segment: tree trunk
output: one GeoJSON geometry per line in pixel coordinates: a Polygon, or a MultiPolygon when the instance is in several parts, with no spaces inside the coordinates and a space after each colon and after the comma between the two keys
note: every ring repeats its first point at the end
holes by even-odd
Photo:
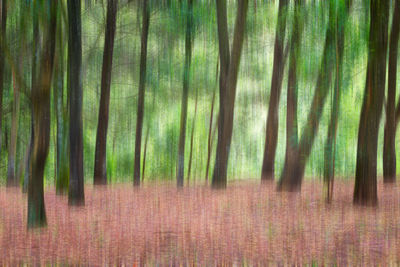
{"type": "Polygon", "coordinates": [[[42,17],[45,23],[41,24],[47,27],[47,31],[43,33],[45,38],[44,45],[39,67],[39,76],[32,88],[32,102],[34,130],[34,136],[32,154],[31,174],[28,189],[28,228],[46,226],[46,217],[44,204],[43,177],[45,164],[49,149],[50,127],[50,92],[55,46],[56,22],[57,24],[56,14],[57,0],[46,2],[51,13],[45,18],[42,17]]]}
{"type": "Polygon", "coordinates": [[[141,39],[141,45],[140,66],[139,89],[139,93],[137,109],[136,133],[135,142],[135,148],[134,171],[134,186],[139,186],[140,184],[141,150],[142,133],[144,113],[145,90],[147,66],[147,48],[148,38],[150,19],[150,12],[148,4],[148,0],[143,0],[142,28],[141,39]]]}
{"type": "MultiPolygon", "coordinates": [[[[211,156],[212,146],[212,141],[211,143],[212,137],[213,122],[214,108],[215,104],[216,88],[215,88],[213,92],[212,99],[210,114],[209,130],[208,135],[208,140],[207,145],[208,143],[207,152],[206,170],[206,174],[205,178],[207,184],[208,183],[209,169],[211,156]]],[[[218,80],[219,62],[219,58],[217,59],[216,70],[216,84],[218,84],[218,80]]]]}
{"type": "Polygon", "coordinates": [[[244,37],[244,33],[248,6],[248,0],[238,0],[237,16],[235,24],[232,48],[232,55],[229,51],[229,44],[227,20],[226,0],[217,0],[217,14],[218,32],[220,63],[220,110],[218,130],[218,139],[216,156],[216,160],[214,168],[212,183],[212,188],[225,188],[227,184],[227,172],[229,153],[231,144],[233,125],[234,107],[236,92],[236,87],[242,49],[244,37]]]}
{"type": "Polygon", "coordinates": [[[303,30],[304,26],[301,20],[300,15],[300,10],[302,6],[302,1],[295,1],[295,12],[292,33],[290,49],[289,68],[287,91],[287,108],[286,131],[286,145],[285,162],[290,162],[288,163],[293,164],[294,156],[298,147],[298,132],[297,109],[298,94],[297,73],[297,60],[299,56],[300,49],[303,30]]]}
{"type": "Polygon", "coordinates": [[[395,143],[396,131],[395,108],[397,69],[397,55],[400,26],[400,2],[396,0],[393,15],[392,26],[389,44],[388,80],[388,90],[386,112],[386,119],[384,135],[383,160],[383,167],[384,183],[393,183],[396,179],[396,162],[395,143]]]}
{"type": "Polygon", "coordinates": [[[286,11],[288,4],[288,0],[279,0],[278,18],[275,35],[274,55],[273,70],[271,84],[271,88],[268,112],[267,121],[265,145],[261,177],[262,181],[274,179],[274,171],[275,157],[278,138],[279,108],[284,66],[283,53],[286,25],[286,11]]]}
{"type": "Polygon", "coordinates": [[[193,19],[192,8],[192,4],[193,0],[188,0],[187,21],[186,30],[185,53],[185,62],[183,80],[183,89],[181,107],[180,129],[180,133],[178,149],[178,155],[177,178],[177,186],[182,188],[184,180],[184,164],[185,150],[186,128],[187,116],[188,100],[188,96],[190,76],[191,61],[192,51],[192,23],[193,19]]]}
{"type": "Polygon", "coordinates": [[[54,87],[54,107],[55,111],[57,132],[56,133],[56,194],[64,194],[68,192],[69,173],[68,150],[67,128],[68,128],[67,120],[64,109],[64,92],[64,50],[62,28],[62,12],[61,8],[58,8],[57,13],[57,37],[56,58],[55,62],[56,66],[54,72],[55,72],[53,85],[54,87]]]}
{"type": "Polygon", "coordinates": [[[101,93],[99,110],[97,134],[96,139],[95,161],[94,166],[94,185],[107,184],[107,165],[106,160],[107,134],[109,115],[110,89],[111,83],[112,64],[113,56],[114,40],[116,28],[116,20],[117,4],[118,0],[108,0],[107,11],[107,23],[105,37],[105,41],[103,57],[102,77],[101,84],[101,93]]]}
{"type": "Polygon", "coordinates": [[[332,76],[331,70],[334,68],[335,40],[336,15],[335,8],[335,0],[330,0],[329,5],[329,24],[326,33],[325,42],[321,65],[317,80],[315,92],[304,130],[300,140],[299,145],[294,154],[287,157],[287,159],[291,158],[291,160],[285,160],[284,166],[280,181],[279,180],[278,190],[293,191],[299,191],[301,186],[308,157],[310,155],[313,143],[318,130],[319,123],[322,113],[324,105],[331,82],[332,76]]]}
{"type": "MultiPolygon", "coordinates": [[[[1,156],[2,146],[2,129],[3,109],[3,91],[4,85],[5,63],[5,58],[4,53],[0,53],[0,154],[1,156]]],[[[6,41],[6,28],[7,18],[7,0],[2,0],[1,3],[1,21],[0,19],[1,24],[0,29],[1,27],[1,34],[2,42],[5,43],[6,41]]]]}
{"type": "Polygon", "coordinates": [[[384,93],[386,74],[387,37],[389,10],[389,1],[370,0],[370,9],[371,19],[370,24],[368,62],[365,91],[364,96],[360,119],[357,150],[356,172],[354,194],[354,203],[361,205],[377,205],[377,171],[376,167],[377,163],[377,150],[379,126],[384,98],[384,93]]]}
{"type": "Polygon", "coordinates": [[[194,133],[196,120],[197,110],[198,94],[198,90],[196,89],[195,107],[195,111],[194,114],[192,127],[191,131],[190,148],[189,161],[188,165],[188,169],[187,180],[189,184],[191,172],[192,166],[193,147],[194,141],[194,133]]]}
{"type": "Polygon", "coordinates": [[[342,73],[343,57],[344,45],[345,21],[351,5],[352,0],[341,0],[345,2],[344,5],[341,3],[338,11],[336,27],[336,73],[331,112],[331,117],[328,129],[328,133],[324,151],[324,186],[326,189],[326,200],[328,204],[332,200],[335,164],[336,138],[338,121],[339,118],[341,89],[342,73]],[[344,10],[340,9],[343,6],[344,10]]]}
{"type": "Polygon", "coordinates": [[[84,183],[83,160],[83,133],[82,110],[82,50],[81,27],[81,0],[68,0],[68,29],[69,27],[68,36],[68,78],[70,110],[70,129],[69,133],[70,139],[70,177],[69,184],[68,205],[84,205],[84,183]]]}

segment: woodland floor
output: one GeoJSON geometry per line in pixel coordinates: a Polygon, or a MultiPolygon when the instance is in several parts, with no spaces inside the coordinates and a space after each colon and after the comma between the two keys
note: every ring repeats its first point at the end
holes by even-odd
{"type": "Polygon", "coordinates": [[[86,206],[82,208],[68,208],[66,196],[56,196],[53,188],[46,190],[45,197],[48,226],[45,230],[26,231],[27,197],[18,190],[0,187],[0,265],[42,264],[55,263],[80,264],[93,266],[108,265],[176,265],[196,266],[233,265],[237,266],[307,264],[330,265],[335,263],[340,266],[395,265],[400,264],[400,191],[398,186],[385,187],[379,182],[379,208],[365,208],[353,207],[352,200],[353,181],[336,181],[334,191],[334,202],[329,205],[324,203],[321,182],[305,182],[301,193],[276,193],[273,185],[261,186],[257,181],[231,183],[225,191],[215,191],[203,186],[191,186],[178,191],[174,184],[148,184],[136,191],[131,184],[112,185],[108,187],[86,187],[86,206]]]}

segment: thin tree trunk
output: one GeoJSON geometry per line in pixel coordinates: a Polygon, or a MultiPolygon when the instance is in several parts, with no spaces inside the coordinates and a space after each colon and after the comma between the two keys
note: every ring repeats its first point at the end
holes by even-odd
{"type": "Polygon", "coordinates": [[[145,139],[144,150],[143,155],[142,172],[142,184],[145,178],[145,172],[146,162],[147,148],[149,135],[150,127],[150,123],[147,127],[145,139]]]}
{"type": "Polygon", "coordinates": [[[236,87],[245,30],[246,20],[248,5],[248,0],[238,0],[237,16],[235,24],[232,48],[232,55],[229,51],[229,45],[227,19],[226,0],[217,0],[217,13],[218,33],[220,60],[221,67],[220,72],[220,108],[217,149],[216,156],[216,160],[214,168],[212,183],[213,188],[225,188],[227,184],[227,169],[232,136],[235,96],[236,98],[236,87]]]}
{"type": "Polygon", "coordinates": [[[44,25],[48,28],[47,32],[43,33],[46,39],[45,40],[39,68],[39,76],[32,88],[32,105],[34,117],[34,135],[32,155],[31,174],[28,189],[28,228],[46,226],[46,217],[44,203],[43,180],[45,164],[49,149],[50,129],[50,89],[53,66],[55,46],[56,25],[57,21],[56,16],[57,4],[57,0],[48,2],[50,13],[46,20],[42,17],[46,23],[44,25]]]}
{"type": "Polygon", "coordinates": [[[276,150],[278,138],[279,108],[280,97],[283,77],[284,65],[283,55],[286,24],[286,11],[288,4],[288,0],[279,0],[278,18],[275,35],[275,37],[273,71],[272,76],[270,97],[267,120],[266,135],[261,177],[262,181],[269,180],[274,180],[274,170],[276,150]]]}
{"type": "Polygon", "coordinates": [[[392,183],[396,181],[396,160],[395,143],[396,131],[395,106],[397,70],[397,63],[398,45],[400,26],[400,1],[395,1],[395,5],[393,15],[392,26],[389,45],[388,79],[388,90],[386,110],[386,119],[384,135],[383,160],[383,167],[384,183],[392,183]]]}
{"type": "Polygon", "coordinates": [[[105,41],[103,59],[100,105],[99,108],[98,124],[96,140],[95,160],[94,167],[94,184],[96,185],[107,184],[107,164],[106,160],[107,134],[109,115],[110,89],[111,83],[112,64],[113,56],[114,40],[116,28],[116,20],[117,4],[118,0],[108,0],[107,11],[107,23],[105,37],[105,41]]]}
{"type": "MultiPolygon", "coordinates": [[[[3,108],[3,91],[5,80],[4,82],[5,66],[5,57],[3,53],[0,53],[0,154],[1,156],[2,146],[2,130],[3,108]]],[[[6,32],[7,26],[6,28],[7,18],[7,0],[2,0],[1,3],[1,38],[3,43],[6,43],[6,32]]]]}
{"type": "MultiPolygon", "coordinates": [[[[13,78],[13,92],[12,115],[11,126],[10,141],[8,155],[7,183],[7,186],[18,186],[18,181],[15,174],[15,167],[17,142],[18,130],[19,109],[20,107],[20,96],[19,98],[20,90],[19,85],[16,80],[14,70],[12,74],[13,78]]],[[[18,64],[18,70],[16,70],[20,72],[22,70],[21,63],[22,58],[20,58],[18,64]]],[[[19,51],[20,55],[23,51],[19,51]]]]}
{"type": "MultiPolygon", "coordinates": [[[[207,184],[208,182],[209,171],[211,155],[212,148],[212,144],[211,142],[212,138],[213,120],[215,101],[216,91],[216,87],[213,92],[211,107],[210,114],[210,120],[209,127],[208,140],[207,145],[208,143],[207,156],[206,170],[206,174],[205,178],[207,184]]],[[[219,63],[219,59],[217,59],[216,70],[216,84],[218,84],[218,79],[219,63]]]]}
{"type": "Polygon", "coordinates": [[[303,180],[306,163],[311,152],[312,146],[318,130],[319,123],[332,78],[332,74],[331,70],[334,68],[335,40],[336,15],[335,8],[335,0],[330,0],[329,5],[329,24],[326,33],[325,42],[321,65],[317,80],[316,87],[310,110],[308,116],[307,121],[300,140],[299,145],[293,155],[290,155],[291,160],[285,160],[283,171],[278,186],[278,190],[293,191],[299,191],[303,180]]]}
{"type": "Polygon", "coordinates": [[[139,186],[140,184],[141,149],[143,121],[144,115],[145,88],[146,83],[147,61],[147,48],[148,38],[150,19],[150,10],[148,4],[148,0],[143,0],[142,28],[141,39],[141,45],[140,66],[139,89],[139,93],[137,109],[136,134],[135,141],[135,148],[134,171],[134,186],[139,186]]]}
{"type": "Polygon", "coordinates": [[[192,127],[191,131],[190,148],[189,161],[188,165],[188,169],[187,180],[189,184],[190,179],[192,164],[193,149],[194,137],[194,133],[196,120],[197,110],[198,94],[198,90],[196,89],[195,107],[195,111],[194,114],[192,127]]]}
{"type": "Polygon", "coordinates": [[[190,76],[191,60],[192,52],[192,23],[193,19],[192,10],[192,4],[193,0],[188,0],[187,21],[186,30],[185,53],[185,61],[183,81],[183,89],[181,107],[180,129],[180,133],[178,149],[178,155],[177,178],[177,186],[182,188],[184,180],[184,166],[185,150],[186,128],[187,117],[188,99],[189,86],[190,76]]]}
{"type": "Polygon", "coordinates": [[[356,172],[354,192],[354,203],[361,205],[377,205],[377,151],[379,127],[385,93],[384,93],[386,74],[387,38],[389,10],[389,1],[370,0],[370,9],[371,19],[370,24],[368,61],[365,90],[362,109],[361,111],[358,138],[356,172]]]}
{"type": "Polygon", "coordinates": [[[326,199],[327,203],[331,203],[333,192],[333,188],[335,169],[335,162],[336,140],[337,130],[340,108],[341,87],[342,75],[342,70],[343,60],[345,24],[348,13],[353,0],[342,0],[344,3],[344,10],[341,10],[342,5],[340,5],[337,17],[336,30],[336,75],[335,79],[334,90],[331,113],[331,117],[328,129],[328,133],[324,151],[324,186],[326,189],[326,199]]]}
{"type": "Polygon", "coordinates": [[[70,139],[70,173],[68,201],[68,205],[84,205],[84,182],[83,159],[83,133],[82,110],[82,47],[81,24],[81,0],[68,0],[68,19],[69,23],[68,40],[68,84],[70,108],[70,129],[69,133],[70,139]]]}

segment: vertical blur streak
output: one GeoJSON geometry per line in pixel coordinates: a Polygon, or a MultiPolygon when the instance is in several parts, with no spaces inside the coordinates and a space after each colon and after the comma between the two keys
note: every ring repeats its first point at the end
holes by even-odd
{"type": "MultiPolygon", "coordinates": [[[[5,61],[4,52],[0,53],[0,154],[1,156],[2,148],[2,131],[3,111],[3,93],[4,83],[5,65],[5,61]]],[[[1,15],[0,26],[1,32],[0,39],[1,37],[3,43],[6,43],[6,32],[7,26],[6,28],[7,18],[7,0],[0,0],[1,15]]]]}

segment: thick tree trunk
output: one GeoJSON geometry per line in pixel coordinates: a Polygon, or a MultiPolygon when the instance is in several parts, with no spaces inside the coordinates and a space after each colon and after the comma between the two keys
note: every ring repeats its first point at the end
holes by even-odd
{"type": "Polygon", "coordinates": [[[142,133],[144,113],[145,89],[146,82],[147,62],[147,48],[148,38],[150,19],[150,8],[149,10],[148,0],[143,0],[142,28],[141,39],[141,45],[140,66],[139,89],[139,94],[137,108],[136,134],[135,141],[135,148],[134,171],[134,186],[139,186],[140,184],[141,151],[142,133]]]}
{"type": "Polygon", "coordinates": [[[344,42],[345,25],[347,16],[352,2],[352,0],[343,0],[345,5],[340,4],[340,5],[337,17],[336,36],[336,73],[331,112],[331,117],[328,129],[328,133],[324,153],[324,186],[326,189],[326,200],[329,204],[332,200],[335,164],[335,153],[337,129],[340,108],[340,104],[342,73],[344,42]],[[344,10],[340,9],[343,5],[344,10]]]}
{"type": "Polygon", "coordinates": [[[47,32],[43,33],[45,37],[44,45],[39,67],[39,76],[32,88],[32,100],[34,132],[34,136],[32,154],[31,174],[28,189],[28,228],[46,226],[46,217],[44,204],[43,177],[45,164],[49,149],[50,127],[50,91],[54,57],[55,45],[57,0],[48,2],[50,13],[47,19],[41,18],[45,21],[44,25],[48,28],[47,32]]]}
{"type": "Polygon", "coordinates": [[[116,28],[116,20],[117,4],[118,0],[108,0],[107,11],[107,20],[103,58],[100,105],[99,108],[98,124],[96,140],[95,160],[94,167],[94,185],[107,184],[107,164],[106,160],[107,134],[109,115],[110,89],[111,83],[112,64],[113,56],[114,40],[116,28]]]}
{"type": "MultiPolygon", "coordinates": [[[[0,53],[0,154],[1,156],[2,148],[2,129],[3,109],[3,91],[4,85],[5,63],[5,57],[3,53],[0,53]]],[[[2,0],[1,3],[1,21],[0,19],[1,24],[0,28],[1,30],[1,34],[2,42],[5,43],[6,41],[6,37],[7,9],[7,0],[2,0]]]]}
{"type": "Polygon", "coordinates": [[[55,72],[53,85],[54,87],[53,95],[54,99],[54,106],[56,121],[57,132],[56,133],[56,194],[64,194],[68,192],[69,172],[68,151],[67,124],[67,116],[65,116],[64,103],[64,64],[64,50],[62,28],[62,14],[61,8],[58,8],[57,15],[57,37],[56,58],[55,62],[56,66],[54,72],[55,72]]]}
{"type": "Polygon", "coordinates": [[[297,0],[295,3],[295,12],[292,32],[290,48],[289,69],[287,91],[287,107],[286,130],[286,145],[285,162],[293,163],[298,145],[298,132],[297,109],[297,95],[298,91],[297,74],[297,59],[298,59],[301,42],[303,29],[303,24],[300,17],[300,10],[302,2],[297,0]]]}
{"type": "Polygon", "coordinates": [[[388,80],[388,90],[386,110],[386,119],[384,135],[383,160],[383,167],[384,183],[393,183],[396,179],[396,161],[395,144],[396,130],[395,107],[397,68],[397,63],[398,45],[400,26],[400,1],[395,1],[395,5],[393,15],[392,26],[389,44],[388,80]]]}
{"type": "Polygon", "coordinates": [[[192,52],[192,23],[193,19],[192,10],[192,4],[193,0],[188,0],[187,21],[186,30],[185,53],[185,62],[183,80],[183,89],[181,107],[180,129],[180,133],[178,149],[178,155],[177,178],[177,186],[182,188],[184,180],[184,166],[185,150],[186,128],[187,117],[188,99],[189,86],[190,76],[191,60],[192,52]]]}
{"type": "Polygon", "coordinates": [[[301,186],[307,161],[310,154],[315,137],[316,136],[322,112],[329,89],[331,83],[332,75],[331,71],[334,67],[335,41],[336,16],[335,7],[335,0],[330,0],[329,5],[329,24],[326,33],[325,42],[321,65],[317,80],[315,92],[304,130],[297,149],[290,157],[293,160],[285,160],[285,162],[281,178],[278,186],[278,190],[293,191],[299,191],[301,186]]]}
{"type": "Polygon", "coordinates": [[[288,4],[288,0],[280,0],[279,3],[278,18],[275,35],[275,37],[273,71],[272,75],[270,97],[268,110],[265,143],[261,177],[262,181],[269,180],[274,180],[274,171],[275,157],[278,138],[279,108],[284,66],[283,54],[286,25],[286,11],[288,4]]]}
{"type": "Polygon", "coordinates": [[[370,23],[368,62],[365,91],[360,119],[358,138],[356,172],[354,194],[354,203],[361,205],[377,205],[377,151],[378,137],[379,127],[385,93],[384,93],[386,74],[387,40],[389,9],[389,1],[371,0],[370,5],[371,20],[370,23]]]}
{"type": "Polygon", "coordinates": [[[84,183],[83,160],[83,133],[82,110],[82,47],[81,24],[81,0],[68,0],[68,19],[69,23],[68,40],[68,76],[70,115],[70,129],[69,133],[70,139],[70,173],[68,201],[68,205],[84,205],[84,183]]]}
{"type": "Polygon", "coordinates": [[[212,188],[225,188],[227,184],[227,172],[229,153],[231,144],[233,125],[234,107],[236,92],[236,87],[245,30],[246,20],[248,5],[248,0],[238,0],[237,16],[235,24],[232,48],[232,55],[229,51],[229,44],[227,20],[226,0],[217,0],[217,14],[218,32],[220,63],[220,110],[218,130],[218,139],[216,157],[212,181],[212,188]]]}

